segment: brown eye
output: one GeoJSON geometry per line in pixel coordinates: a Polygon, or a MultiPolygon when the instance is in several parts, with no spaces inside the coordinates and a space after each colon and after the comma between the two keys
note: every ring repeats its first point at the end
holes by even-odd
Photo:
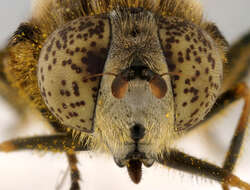
{"type": "Polygon", "coordinates": [[[92,120],[96,103],[96,99],[100,81],[99,77],[85,79],[86,76],[92,75],[103,72],[104,65],[107,57],[108,47],[110,36],[110,27],[108,19],[98,16],[75,19],[50,35],[44,45],[40,54],[38,68],[38,76],[41,93],[46,104],[52,113],[65,125],[79,130],[88,132],[92,131],[92,120]]]}

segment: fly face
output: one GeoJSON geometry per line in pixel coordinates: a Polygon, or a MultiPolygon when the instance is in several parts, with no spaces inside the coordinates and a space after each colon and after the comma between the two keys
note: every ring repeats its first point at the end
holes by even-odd
{"type": "Polygon", "coordinates": [[[50,110],[66,127],[70,128],[84,136],[91,135],[97,142],[100,148],[108,149],[112,154],[116,163],[120,166],[127,166],[133,180],[139,182],[138,174],[132,170],[139,171],[143,162],[145,166],[151,166],[156,156],[173,146],[174,140],[186,130],[201,121],[213,105],[219,93],[222,77],[222,54],[217,47],[217,45],[205,31],[182,18],[158,16],[149,11],[139,8],[116,9],[105,15],[99,15],[76,19],[54,32],[45,43],[40,55],[38,70],[39,87],[45,102],[50,110]],[[101,78],[96,78],[97,74],[102,74],[101,78]]]}
{"type": "Polygon", "coordinates": [[[106,151],[112,155],[116,164],[121,167],[126,166],[133,182],[139,183],[141,178],[142,165],[149,167],[155,162],[176,169],[215,180],[222,184],[223,189],[229,189],[228,185],[250,190],[250,185],[232,174],[245,136],[250,108],[250,93],[246,83],[242,82],[249,68],[249,33],[227,52],[228,44],[215,24],[204,20],[201,5],[195,0],[133,0],[46,0],[41,0],[31,19],[18,27],[5,50],[0,52],[1,72],[1,93],[17,110],[26,111],[26,105],[17,106],[16,100],[26,100],[35,107],[54,129],[55,134],[13,139],[0,143],[0,153],[27,149],[66,152],[72,179],[71,189],[79,189],[80,176],[77,167],[76,151],[106,151]],[[207,120],[218,114],[221,109],[243,97],[245,103],[222,168],[174,148],[175,140],[192,128],[201,124],[202,119],[207,120]],[[18,96],[17,91],[24,96],[18,96]]]}

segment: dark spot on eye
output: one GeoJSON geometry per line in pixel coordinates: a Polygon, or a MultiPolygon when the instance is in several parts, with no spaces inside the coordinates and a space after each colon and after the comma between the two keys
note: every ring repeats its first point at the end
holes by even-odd
{"type": "Polygon", "coordinates": [[[166,39],[166,42],[170,43],[174,43],[175,42],[175,38],[173,36],[171,37],[166,39]]]}
{"type": "Polygon", "coordinates": [[[75,108],[76,107],[74,103],[72,103],[69,105],[73,108],[75,108]]]}
{"type": "Polygon", "coordinates": [[[82,57],[81,61],[82,61],[83,64],[86,64],[88,60],[86,57],[82,57]]]}
{"type": "Polygon", "coordinates": [[[80,105],[84,106],[85,105],[85,101],[81,100],[83,101],[80,101],[80,105]]]}
{"type": "Polygon", "coordinates": [[[55,111],[53,107],[50,107],[50,109],[53,113],[55,111]]]}
{"type": "Polygon", "coordinates": [[[208,87],[206,87],[204,91],[206,93],[208,93],[208,87]]]}
{"type": "Polygon", "coordinates": [[[60,113],[62,113],[61,109],[59,108],[56,110],[60,113]]]}
{"type": "Polygon", "coordinates": [[[208,74],[209,73],[209,69],[208,66],[205,70],[205,73],[208,74]]]}
{"type": "Polygon", "coordinates": [[[192,117],[196,114],[198,113],[199,109],[198,108],[192,113],[191,113],[190,117],[192,117]]]}
{"type": "Polygon", "coordinates": [[[76,96],[80,96],[79,87],[77,83],[76,82],[72,82],[72,85],[75,97],[76,96]]]}
{"type": "Polygon", "coordinates": [[[200,64],[201,62],[201,58],[199,57],[198,56],[195,60],[196,62],[200,64]]]}
{"type": "Polygon", "coordinates": [[[91,42],[90,46],[93,47],[94,47],[96,46],[96,42],[92,41],[94,42],[91,42]]]}
{"type": "Polygon", "coordinates": [[[177,55],[182,57],[183,55],[184,54],[180,51],[177,53],[179,54],[177,55]]]}
{"type": "Polygon", "coordinates": [[[68,112],[68,115],[72,118],[73,117],[73,113],[72,112],[68,112]]]}
{"type": "Polygon", "coordinates": [[[165,58],[172,58],[173,54],[171,51],[167,51],[163,54],[167,57],[165,58]]]}
{"type": "Polygon", "coordinates": [[[73,70],[77,69],[77,65],[76,64],[72,64],[71,67],[72,71],[73,70]]]}
{"type": "Polygon", "coordinates": [[[57,60],[55,57],[53,60],[53,64],[56,64],[57,60]]]}
{"type": "Polygon", "coordinates": [[[62,89],[61,88],[60,93],[63,97],[65,95],[65,91],[62,89]]]}
{"type": "Polygon", "coordinates": [[[62,66],[66,66],[67,63],[64,59],[62,62],[62,66]]]}
{"type": "Polygon", "coordinates": [[[49,90],[48,95],[51,96],[51,92],[49,90]]]}
{"type": "Polygon", "coordinates": [[[184,62],[184,58],[183,57],[179,57],[178,60],[178,62],[183,63],[184,62]]]}
{"type": "Polygon", "coordinates": [[[84,119],[80,119],[80,122],[85,123],[85,120],[84,119]]]}
{"type": "Polygon", "coordinates": [[[199,90],[193,87],[191,87],[190,90],[190,92],[194,94],[195,95],[197,95],[199,91],[199,90]]]}
{"type": "Polygon", "coordinates": [[[213,77],[211,76],[209,76],[209,82],[211,82],[213,77]]]}
{"type": "Polygon", "coordinates": [[[185,81],[185,85],[186,84],[190,85],[190,79],[186,79],[185,81]]]}
{"type": "Polygon", "coordinates": [[[77,34],[76,38],[77,37],[79,39],[83,38],[82,37],[82,35],[81,34],[77,34]]]}
{"type": "Polygon", "coordinates": [[[198,100],[198,98],[200,97],[196,96],[191,99],[191,103],[193,103],[198,100]]]}
{"type": "Polygon", "coordinates": [[[188,88],[185,88],[184,91],[185,95],[186,94],[189,92],[188,88]]]}
{"type": "Polygon", "coordinates": [[[174,71],[176,69],[176,65],[171,63],[168,63],[168,67],[170,71],[174,71]]]}
{"type": "Polygon", "coordinates": [[[184,108],[187,104],[187,102],[184,102],[182,105],[184,108]]]}
{"type": "Polygon", "coordinates": [[[65,93],[65,95],[69,97],[71,94],[70,92],[66,90],[65,93]]]}
{"type": "Polygon", "coordinates": [[[48,67],[49,72],[52,68],[52,66],[50,64],[48,67]]]}
{"type": "Polygon", "coordinates": [[[82,73],[82,69],[78,67],[76,70],[76,73],[79,73],[77,74],[82,73]]]}
{"type": "Polygon", "coordinates": [[[73,111],[73,116],[76,117],[78,116],[78,113],[74,112],[73,111]]]}
{"type": "Polygon", "coordinates": [[[48,54],[46,54],[44,58],[46,62],[47,60],[48,62],[48,57],[49,59],[48,54]]]}
{"type": "Polygon", "coordinates": [[[88,64],[87,71],[92,74],[95,74],[100,73],[104,70],[103,69],[105,63],[105,59],[97,55],[90,51],[87,54],[87,60],[88,64]]]}
{"type": "Polygon", "coordinates": [[[186,58],[189,62],[191,59],[190,55],[186,55],[186,58]]]}
{"type": "Polygon", "coordinates": [[[83,47],[82,49],[81,47],[81,52],[84,53],[88,50],[87,49],[83,47]]]}
{"type": "Polygon", "coordinates": [[[85,41],[88,40],[88,33],[86,33],[84,34],[83,35],[85,41]]]}
{"type": "Polygon", "coordinates": [[[196,70],[196,75],[197,77],[200,76],[200,71],[196,70]]]}
{"type": "Polygon", "coordinates": [[[64,80],[62,80],[61,83],[64,87],[66,85],[66,81],[64,80]]]}
{"type": "Polygon", "coordinates": [[[60,50],[62,46],[59,40],[57,40],[56,43],[56,47],[60,50]]]}
{"type": "Polygon", "coordinates": [[[172,45],[168,43],[167,43],[165,47],[165,48],[169,50],[170,49],[172,48],[172,45]]]}
{"type": "Polygon", "coordinates": [[[186,40],[189,41],[190,41],[190,36],[186,34],[185,37],[186,40]]]}
{"type": "Polygon", "coordinates": [[[78,30],[81,31],[85,30],[85,29],[95,25],[95,24],[89,21],[87,22],[80,22],[80,24],[78,30]]]}
{"type": "Polygon", "coordinates": [[[65,109],[67,109],[67,105],[64,103],[62,103],[62,107],[65,109]]]}

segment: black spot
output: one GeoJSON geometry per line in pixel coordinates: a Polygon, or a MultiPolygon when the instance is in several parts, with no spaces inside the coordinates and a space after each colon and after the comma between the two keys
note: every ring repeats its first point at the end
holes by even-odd
{"type": "Polygon", "coordinates": [[[60,50],[62,46],[59,40],[57,40],[56,43],[56,47],[60,50]]]}
{"type": "Polygon", "coordinates": [[[72,82],[72,85],[75,97],[76,96],[80,96],[79,87],[77,83],[76,82],[72,82]]]}
{"type": "Polygon", "coordinates": [[[92,53],[94,52],[89,51],[87,54],[87,62],[88,64],[87,71],[92,74],[102,73],[104,67],[105,61],[106,60],[102,57],[98,56],[99,55],[92,53]]]}
{"type": "Polygon", "coordinates": [[[193,103],[198,100],[199,96],[195,96],[191,99],[191,103],[193,103]]]}

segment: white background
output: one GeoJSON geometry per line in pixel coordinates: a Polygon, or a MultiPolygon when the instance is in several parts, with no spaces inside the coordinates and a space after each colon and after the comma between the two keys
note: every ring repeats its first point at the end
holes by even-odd
{"type": "MultiPolygon", "coordinates": [[[[142,182],[138,185],[134,185],[130,180],[125,169],[121,169],[116,166],[111,157],[89,153],[80,153],[78,157],[80,161],[79,167],[82,175],[81,187],[85,190],[103,190],[107,189],[112,190],[141,190],[190,189],[195,190],[220,189],[220,186],[215,182],[183,173],[157,165],[150,168],[144,168],[142,182]]],[[[33,189],[46,190],[53,190],[60,181],[67,168],[67,163],[64,154],[59,154],[30,152],[19,152],[17,153],[0,153],[0,190],[29,190],[33,189]]],[[[242,102],[234,106],[218,120],[211,123],[209,130],[207,127],[187,136],[180,144],[182,150],[198,157],[217,164],[221,164],[238,118],[242,102]]],[[[204,5],[206,18],[216,22],[219,27],[230,43],[250,29],[250,0],[200,0],[204,5]]],[[[0,0],[0,47],[5,43],[10,35],[17,27],[20,22],[28,18],[30,10],[29,0],[0,0]]],[[[15,130],[16,120],[13,111],[7,106],[5,102],[0,101],[0,142],[9,138],[19,136],[42,134],[48,134],[48,131],[42,129],[38,125],[37,130],[31,130],[29,126],[27,131],[15,130]]],[[[235,171],[237,175],[246,181],[250,182],[250,166],[249,162],[250,150],[250,139],[247,135],[244,148],[235,171]]],[[[62,189],[69,190],[69,177],[67,177],[66,182],[62,189]]]]}

